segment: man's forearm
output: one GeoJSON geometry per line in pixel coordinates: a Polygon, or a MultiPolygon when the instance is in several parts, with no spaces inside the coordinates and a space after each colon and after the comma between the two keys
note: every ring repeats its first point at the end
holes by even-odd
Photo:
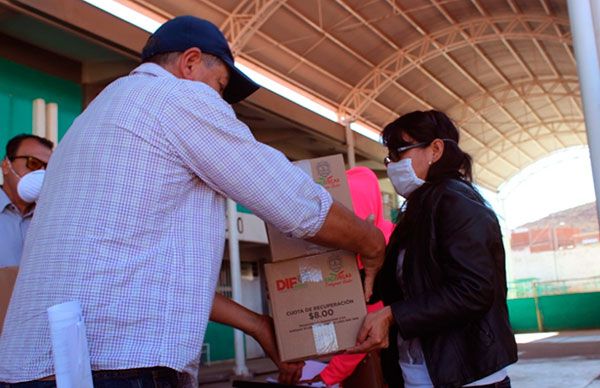
{"type": "Polygon", "coordinates": [[[334,201],[323,225],[317,234],[308,240],[321,245],[343,249],[352,252],[357,253],[366,258],[378,257],[382,258],[385,251],[385,239],[382,232],[371,223],[360,219],[354,215],[354,213],[338,202],[334,201]]]}
{"type": "Polygon", "coordinates": [[[254,312],[237,303],[226,297],[216,293],[209,320],[231,326],[244,332],[256,339],[266,353],[277,365],[282,366],[280,361],[275,342],[274,331],[272,320],[268,317],[254,312]]]}
{"type": "Polygon", "coordinates": [[[209,320],[231,326],[251,335],[254,335],[255,329],[260,323],[260,315],[252,311],[224,296],[216,292],[209,320]]]}

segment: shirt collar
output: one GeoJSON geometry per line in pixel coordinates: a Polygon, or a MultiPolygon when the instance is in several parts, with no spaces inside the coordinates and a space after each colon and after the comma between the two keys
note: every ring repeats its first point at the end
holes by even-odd
{"type": "Polygon", "coordinates": [[[171,77],[176,78],[173,74],[165,69],[161,66],[157,64],[153,63],[143,63],[130,72],[131,75],[136,74],[147,74],[158,77],[171,77]]]}
{"type": "MultiPolygon", "coordinates": [[[[178,78],[167,70],[161,66],[157,64],[153,63],[143,63],[133,70],[131,71],[130,75],[141,74],[145,74],[157,77],[161,77],[178,78]]],[[[203,82],[198,82],[206,87],[209,92],[222,99],[222,96],[214,89],[203,82]]]]}
{"type": "Polygon", "coordinates": [[[14,212],[24,218],[32,216],[33,212],[35,209],[35,203],[26,214],[21,214],[19,210],[11,201],[5,192],[2,186],[0,186],[0,213],[4,212],[7,208],[9,208],[14,212]]]}
{"type": "Polygon", "coordinates": [[[11,202],[9,198],[5,192],[2,186],[0,186],[0,212],[5,210],[10,204],[11,206],[11,202]]]}

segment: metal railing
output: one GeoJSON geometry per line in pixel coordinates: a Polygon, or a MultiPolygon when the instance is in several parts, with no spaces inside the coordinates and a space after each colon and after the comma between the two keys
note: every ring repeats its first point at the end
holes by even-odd
{"type": "Polygon", "coordinates": [[[600,291],[600,276],[586,278],[568,279],[552,281],[540,281],[535,278],[525,279],[521,279],[517,281],[508,283],[508,290],[507,299],[532,298],[542,296],[592,292],[596,292],[600,291]]]}

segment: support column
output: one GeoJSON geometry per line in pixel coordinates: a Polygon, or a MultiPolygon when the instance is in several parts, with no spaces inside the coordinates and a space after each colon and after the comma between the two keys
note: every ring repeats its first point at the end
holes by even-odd
{"type": "Polygon", "coordinates": [[[587,133],[591,164],[596,198],[597,215],[600,221],[600,158],[592,156],[600,154],[600,76],[599,59],[600,28],[596,27],[599,31],[595,31],[594,21],[600,24],[600,20],[593,20],[600,18],[600,6],[596,0],[568,0],[568,8],[574,48],[578,71],[585,122],[587,133]]]}
{"type": "Polygon", "coordinates": [[[48,103],[46,106],[46,129],[45,133],[46,133],[45,137],[56,145],[58,144],[58,107],[57,103],[48,103]]]}
{"type": "MultiPolygon", "coordinates": [[[[242,304],[241,285],[241,270],[239,244],[239,236],[237,226],[237,222],[238,216],[236,203],[232,199],[227,199],[228,227],[228,239],[229,257],[231,273],[232,299],[238,304],[242,304]]],[[[249,376],[250,374],[245,362],[244,333],[234,328],[234,338],[235,360],[234,374],[240,376],[249,376]]]]}
{"type": "Polygon", "coordinates": [[[347,156],[349,168],[353,168],[356,164],[355,159],[355,149],[354,132],[351,128],[351,121],[346,121],[345,126],[345,133],[347,149],[347,156]]]}
{"type": "Polygon", "coordinates": [[[46,105],[44,99],[39,98],[32,101],[32,134],[41,137],[46,137],[46,105]]]}

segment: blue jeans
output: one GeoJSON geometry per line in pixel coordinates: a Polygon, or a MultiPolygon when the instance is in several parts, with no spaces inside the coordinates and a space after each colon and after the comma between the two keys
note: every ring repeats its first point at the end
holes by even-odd
{"type": "MultiPolygon", "coordinates": [[[[94,388],[178,388],[178,372],[167,368],[144,368],[140,369],[123,371],[93,371],[93,380],[94,388]]],[[[56,381],[31,381],[21,383],[9,384],[0,382],[0,388],[56,388],[56,381]]]]}

